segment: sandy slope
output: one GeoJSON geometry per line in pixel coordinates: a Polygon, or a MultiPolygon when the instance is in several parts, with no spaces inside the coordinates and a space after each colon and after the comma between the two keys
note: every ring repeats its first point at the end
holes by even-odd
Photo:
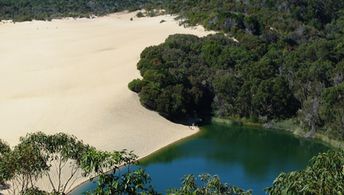
{"type": "Polygon", "coordinates": [[[135,13],[119,13],[108,16],[92,19],[65,19],[48,22],[37,21],[12,24],[0,24],[0,138],[13,145],[18,142],[18,138],[29,132],[42,131],[49,133],[63,132],[71,134],[100,149],[107,150],[117,150],[125,148],[133,150],[140,156],[146,155],[168,144],[196,132],[187,127],[171,123],[153,112],[147,110],[140,105],[137,95],[127,89],[127,83],[140,76],[136,68],[140,53],[146,47],[163,42],[170,34],[181,33],[187,33],[202,36],[208,34],[202,28],[188,29],[180,27],[172,16],[162,16],[151,18],[134,18],[134,22],[129,20],[135,13]],[[161,19],[168,21],[160,24],[161,19]]]}

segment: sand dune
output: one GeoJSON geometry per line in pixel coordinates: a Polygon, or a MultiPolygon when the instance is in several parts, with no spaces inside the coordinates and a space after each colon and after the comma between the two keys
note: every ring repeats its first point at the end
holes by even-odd
{"type": "Polygon", "coordinates": [[[12,24],[10,23],[0,24],[0,138],[13,145],[18,142],[18,138],[30,132],[41,131],[49,133],[63,132],[74,135],[97,148],[105,150],[119,150],[125,148],[132,150],[141,157],[166,145],[195,132],[188,127],[171,123],[157,114],[142,107],[136,94],[128,90],[127,85],[132,79],[140,77],[136,67],[140,53],[145,47],[161,43],[171,34],[180,33],[194,34],[202,37],[209,33],[200,28],[193,29],[180,27],[172,16],[162,16],[151,18],[135,18],[135,13],[118,13],[112,15],[91,19],[63,19],[50,22],[35,21],[12,24]],[[160,24],[163,19],[168,22],[160,24]],[[129,21],[132,16],[135,21],[129,21]]]}

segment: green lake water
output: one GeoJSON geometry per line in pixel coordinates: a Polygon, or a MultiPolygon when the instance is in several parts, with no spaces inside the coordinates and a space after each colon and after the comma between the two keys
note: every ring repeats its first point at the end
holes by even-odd
{"type": "MultiPolygon", "coordinates": [[[[213,124],[202,127],[200,133],[164,148],[142,160],[140,164],[151,177],[153,186],[160,192],[164,193],[168,189],[174,187],[179,187],[183,176],[187,174],[191,174],[198,175],[204,173],[208,173],[219,176],[223,182],[235,185],[245,189],[249,189],[253,190],[253,194],[265,194],[264,189],[272,184],[273,180],[277,177],[280,172],[284,172],[303,169],[311,158],[321,152],[327,151],[329,148],[320,143],[308,140],[295,138],[294,136],[284,133],[268,130],[238,126],[231,126],[220,124],[213,124]]],[[[72,194],[75,195],[91,190],[96,186],[95,182],[89,182],[74,190],[72,194]]]]}

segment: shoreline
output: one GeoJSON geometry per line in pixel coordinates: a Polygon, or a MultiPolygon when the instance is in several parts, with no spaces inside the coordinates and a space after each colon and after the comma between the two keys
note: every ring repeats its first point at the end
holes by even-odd
{"type": "MultiPolygon", "coordinates": [[[[192,134],[185,137],[181,138],[180,139],[168,144],[156,150],[144,155],[140,157],[138,157],[137,161],[141,161],[144,160],[149,157],[155,153],[156,153],[172,145],[176,144],[180,142],[182,142],[195,136],[199,133],[201,132],[200,127],[196,126],[194,126],[195,129],[192,130],[196,131],[192,134]]],[[[97,178],[99,176],[95,176],[95,177],[88,178],[88,179],[79,183],[73,187],[67,193],[66,191],[66,195],[70,195],[73,191],[77,189],[83,185],[89,182],[91,182],[90,180],[97,178]]],[[[122,167],[124,166],[119,166],[122,167]]]]}
{"type": "MultiPolygon", "coordinates": [[[[231,126],[232,125],[237,125],[255,128],[261,128],[267,131],[275,132],[293,136],[294,137],[298,139],[305,139],[309,140],[313,142],[324,144],[324,145],[334,149],[344,150],[344,143],[339,141],[328,138],[327,136],[324,137],[330,140],[330,143],[322,139],[319,139],[318,136],[324,136],[318,133],[317,133],[315,137],[313,138],[306,138],[296,131],[289,130],[284,128],[268,128],[264,127],[264,124],[251,122],[244,120],[227,119],[221,118],[213,117],[210,123],[215,123],[227,125],[231,126]],[[338,142],[343,145],[333,145],[333,141],[338,142]]],[[[154,154],[167,148],[172,145],[174,145],[192,138],[193,137],[198,135],[201,131],[200,127],[197,126],[194,133],[190,135],[175,141],[152,152],[148,154],[138,158],[138,162],[144,160],[154,154]]],[[[67,193],[68,194],[82,186],[84,184],[90,182],[89,178],[88,180],[81,183],[76,186],[67,193]]],[[[96,176],[90,179],[92,179],[96,178],[97,176],[96,176]]]]}
{"type": "Polygon", "coordinates": [[[227,119],[214,117],[212,120],[213,122],[222,123],[230,125],[240,125],[244,126],[253,127],[263,128],[271,131],[276,132],[276,131],[289,134],[299,139],[308,139],[312,141],[319,142],[330,147],[334,149],[344,150],[344,141],[337,140],[330,138],[327,136],[323,134],[317,132],[314,137],[310,138],[306,138],[303,136],[301,127],[296,127],[288,129],[289,128],[281,128],[277,126],[280,125],[275,123],[271,125],[273,126],[271,127],[267,127],[263,126],[266,124],[252,122],[244,120],[236,119],[227,119]]]}

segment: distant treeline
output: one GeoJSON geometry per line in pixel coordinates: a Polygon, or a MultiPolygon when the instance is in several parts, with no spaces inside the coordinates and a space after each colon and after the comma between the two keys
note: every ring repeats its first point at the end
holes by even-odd
{"type": "Polygon", "coordinates": [[[310,36],[315,35],[320,31],[326,27],[326,25],[339,18],[343,13],[344,1],[332,0],[230,0],[226,1],[222,0],[168,0],[155,0],[153,8],[160,7],[167,10],[170,13],[175,13],[180,15],[180,17],[185,19],[184,23],[194,25],[198,24],[204,26],[209,29],[232,33],[240,31],[256,35],[263,35],[268,32],[288,37],[297,41],[302,40],[310,36]],[[303,38],[302,35],[308,35],[303,38]]]}
{"type": "Polygon", "coordinates": [[[34,19],[39,20],[49,20],[54,18],[67,17],[88,17],[94,15],[102,15],[124,10],[133,10],[140,9],[148,0],[0,0],[0,20],[8,20],[10,19],[16,21],[29,21],[34,19]]]}
{"type": "Polygon", "coordinates": [[[148,48],[142,53],[138,67],[144,79],[134,81],[128,86],[134,91],[139,93],[142,104],[149,108],[157,111],[162,115],[172,120],[178,120],[191,117],[217,116],[222,117],[249,118],[255,121],[265,122],[276,119],[296,118],[300,124],[310,132],[306,135],[312,136],[316,131],[322,131],[333,138],[344,139],[344,5],[342,1],[329,0],[269,1],[265,0],[239,1],[201,0],[197,1],[187,0],[183,1],[168,1],[160,5],[171,13],[179,13],[183,24],[190,25],[202,24],[208,29],[220,31],[225,34],[213,35],[203,38],[199,38],[189,35],[175,35],[168,38],[163,44],[148,48]],[[236,37],[236,41],[229,37],[236,37]]]}

